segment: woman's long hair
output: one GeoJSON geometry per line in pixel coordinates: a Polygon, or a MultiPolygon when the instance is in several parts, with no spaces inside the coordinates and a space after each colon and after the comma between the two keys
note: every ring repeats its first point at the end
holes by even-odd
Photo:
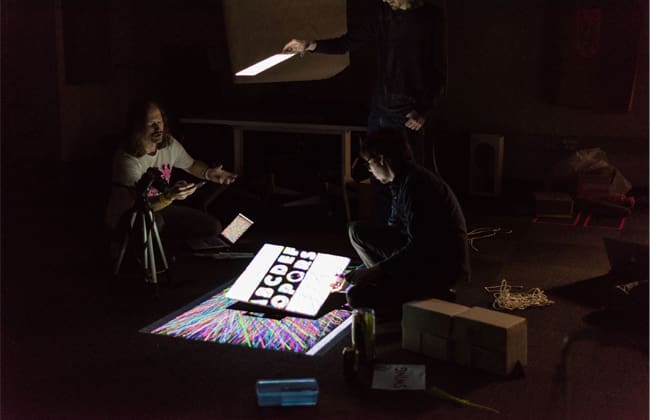
{"type": "Polygon", "coordinates": [[[130,106],[127,123],[127,129],[124,144],[124,151],[136,157],[144,156],[145,152],[143,142],[143,137],[146,130],[149,109],[154,107],[160,110],[163,120],[163,140],[156,145],[158,150],[169,146],[172,142],[172,137],[168,130],[167,116],[163,108],[157,102],[150,100],[136,101],[130,106]]]}

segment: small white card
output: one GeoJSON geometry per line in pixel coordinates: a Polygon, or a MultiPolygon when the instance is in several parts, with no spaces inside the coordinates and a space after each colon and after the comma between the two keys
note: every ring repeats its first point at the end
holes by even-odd
{"type": "Polygon", "coordinates": [[[423,390],[426,388],[425,365],[386,364],[376,364],[374,372],[372,386],[373,389],[389,390],[423,390]]]}

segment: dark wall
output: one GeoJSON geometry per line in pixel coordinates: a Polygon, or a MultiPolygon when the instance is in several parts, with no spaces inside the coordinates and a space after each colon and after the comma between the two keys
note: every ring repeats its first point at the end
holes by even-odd
{"type": "MultiPolygon", "coordinates": [[[[94,148],[92,142],[102,142],[102,136],[120,132],[123,109],[131,96],[145,94],[161,97],[174,117],[194,115],[216,110],[248,118],[286,118],[295,114],[314,121],[333,111],[363,124],[373,73],[372,49],[352,53],[350,67],[330,80],[257,85],[233,85],[225,42],[220,2],[212,0],[177,1],[173,0],[107,0],[111,16],[108,20],[111,71],[107,82],[75,86],[56,83],[64,78],[57,72],[65,65],[64,48],[57,49],[56,41],[65,35],[55,25],[60,12],[55,1],[29,2],[3,0],[3,144],[11,143],[22,155],[37,154],[74,159],[105,147],[94,148]],[[97,118],[104,113],[114,113],[114,118],[97,118]]],[[[626,112],[579,108],[555,102],[548,97],[549,74],[557,63],[548,57],[549,40],[562,41],[549,32],[549,7],[559,0],[530,0],[525,2],[460,0],[448,2],[449,60],[449,90],[432,120],[448,164],[460,175],[466,171],[467,159],[464,146],[470,133],[503,134],[506,140],[506,175],[517,178],[541,178],[550,164],[569,149],[602,145],[613,155],[632,156],[635,178],[647,180],[648,101],[648,2],[628,0],[642,7],[637,75],[630,111],[626,112]]],[[[349,2],[349,20],[359,19],[362,1],[349,2]]]]}
{"type": "MultiPolygon", "coordinates": [[[[636,48],[637,66],[627,70],[636,73],[636,82],[630,95],[634,97],[629,110],[610,110],[598,103],[598,99],[625,64],[606,57],[596,68],[603,73],[598,80],[592,76],[593,68],[580,68],[576,61],[561,60],[557,50],[569,51],[575,57],[572,28],[559,36],[555,29],[564,22],[575,23],[575,4],[553,0],[531,0],[526,2],[461,0],[449,3],[449,92],[442,105],[439,126],[444,132],[453,133],[450,139],[465,141],[468,133],[503,134],[505,141],[504,175],[508,178],[535,180],[543,179],[554,165],[576,149],[600,147],[608,153],[621,172],[639,186],[648,184],[648,2],[623,0],[639,8],[640,27],[637,45],[620,44],[620,48],[636,48]],[[584,84],[582,93],[592,93],[593,106],[577,103],[573,106],[564,101],[553,100],[553,90],[560,89],[556,70],[565,76],[572,71],[574,79],[591,79],[591,85],[584,84]]],[[[462,148],[454,152],[459,154],[456,177],[468,167],[462,157],[465,152],[462,148]]],[[[579,4],[606,8],[608,1],[595,0],[579,4]]],[[[602,37],[617,38],[603,32],[602,37]]]]}
{"type": "MultiPolygon", "coordinates": [[[[549,28],[552,19],[574,19],[574,15],[560,16],[548,12],[555,0],[529,0],[525,2],[460,0],[449,2],[449,93],[443,105],[442,121],[451,129],[457,130],[566,136],[591,136],[648,137],[648,3],[627,0],[642,5],[640,15],[643,19],[639,45],[638,76],[631,112],[612,112],[553,104],[548,97],[548,75],[559,64],[547,55],[547,49],[555,36],[549,28]]],[[[600,83],[593,83],[592,89],[597,90],[602,87],[600,83]]],[[[608,64],[614,68],[618,64],[614,62],[608,64]]],[[[564,44],[573,42],[567,38],[564,44]]]]}
{"type": "Polygon", "coordinates": [[[2,141],[3,159],[13,159],[26,156],[33,160],[46,159],[58,159],[60,155],[60,133],[57,54],[56,41],[56,26],[53,2],[29,2],[17,0],[2,0],[2,87],[2,141]]]}

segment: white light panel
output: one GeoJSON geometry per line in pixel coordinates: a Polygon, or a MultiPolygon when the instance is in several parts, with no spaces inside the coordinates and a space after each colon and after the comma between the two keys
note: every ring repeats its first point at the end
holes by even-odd
{"type": "Polygon", "coordinates": [[[265,59],[242,70],[236,73],[236,76],[255,76],[260,73],[294,56],[297,53],[279,53],[281,54],[276,54],[265,59]]]}

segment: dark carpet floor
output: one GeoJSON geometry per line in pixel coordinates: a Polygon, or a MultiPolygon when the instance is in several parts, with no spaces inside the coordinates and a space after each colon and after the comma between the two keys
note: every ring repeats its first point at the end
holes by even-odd
{"type": "MultiPolygon", "coordinates": [[[[161,284],[158,297],[136,276],[124,275],[116,281],[110,274],[101,221],[105,193],[95,190],[93,180],[80,179],[76,168],[40,181],[30,180],[3,186],[2,285],[2,419],[326,418],[549,419],[648,419],[648,291],[640,287],[628,295],[617,293],[614,284],[634,279],[634,274],[612,275],[603,242],[603,236],[648,244],[648,209],[639,206],[623,230],[531,224],[531,214],[516,196],[495,200],[463,200],[470,229],[489,226],[503,229],[493,237],[477,240],[472,255],[473,282],[458,286],[458,303],[491,307],[493,297],[482,287],[499,284],[504,277],[509,284],[543,288],[555,303],[547,307],[514,312],[528,320],[528,367],[514,376],[502,377],[433,360],[399,349],[399,336],[384,338],[378,356],[386,362],[427,364],[427,383],[471,401],[497,409],[500,414],[462,406],[418,392],[372,391],[343,381],[341,350],[350,341],[347,334],[326,354],[311,357],[148,335],[137,331],[237,276],[246,265],[246,260],[217,261],[179,253],[173,266],[174,282],[161,284]],[[306,408],[261,408],[256,405],[255,382],[259,378],[315,377],[321,389],[317,406],[306,408]]],[[[241,247],[251,249],[266,241],[354,256],[345,234],[345,223],[339,211],[329,214],[325,208],[268,209],[242,198],[238,205],[257,220],[241,247]]]]}

